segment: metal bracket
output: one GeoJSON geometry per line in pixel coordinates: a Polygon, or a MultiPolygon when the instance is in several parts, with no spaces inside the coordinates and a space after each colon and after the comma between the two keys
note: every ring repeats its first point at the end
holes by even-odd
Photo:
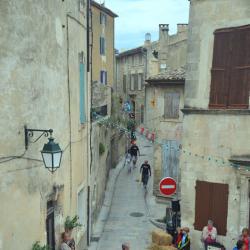
{"type": "Polygon", "coordinates": [[[46,137],[50,136],[48,135],[52,136],[53,130],[51,129],[46,130],[38,129],[28,129],[27,126],[24,126],[25,140],[25,148],[27,151],[29,143],[34,143],[38,141],[43,135],[46,137]],[[41,134],[33,141],[31,141],[28,139],[34,136],[34,132],[38,132],[41,134]]]}

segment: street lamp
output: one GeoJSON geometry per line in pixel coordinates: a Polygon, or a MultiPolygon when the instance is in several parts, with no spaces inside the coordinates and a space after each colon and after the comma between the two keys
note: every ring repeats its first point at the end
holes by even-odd
{"type": "Polygon", "coordinates": [[[33,129],[29,129],[25,126],[24,131],[25,129],[25,147],[27,151],[29,143],[34,143],[38,141],[43,135],[46,137],[51,136],[47,139],[50,141],[46,143],[41,151],[43,162],[45,166],[50,172],[54,173],[60,166],[62,155],[62,151],[59,145],[59,144],[54,142],[54,138],[52,136],[53,130],[51,129],[47,130],[33,129]],[[41,132],[40,136],[33,141],[30,141],[29,138],[34,136],[34,132],[41,132]]]}

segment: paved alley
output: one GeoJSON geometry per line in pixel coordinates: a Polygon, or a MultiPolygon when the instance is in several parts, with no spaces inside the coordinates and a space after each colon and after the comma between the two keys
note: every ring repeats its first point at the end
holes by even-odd
{"type": "Polygon", "coordinates": [[[152,189],[153,183],[152,176],[149,181],[148,192],[146,196],[142,185],[139,181],[139,169],[143,161],[148,159],[152,167],[152,160],[153,146],[147,141],[142,139],[137,142],[141,152],[141,157],[139,157],[137,164],[137,168],[133,170],[131,174],[128,174],[127,168],[123,168],[119,175],[116,183],[114,195],[112,201],[111,210],[104,228],[104,231],[99,242],[97,250],[108,250],[121,249],[121,244],[127,241],[130,245],[132,250],[144,250],[151,244],[151,231],[156,227],[151,224],[149,219],[153,209],[154,217],[161,216],[154,213],[158,213],[164,215],[164,206],[160,205],[154,205],[154,199],[152,195],[152,189]],[[149,210],[146,204],[149,204],[150,209],[149,210]]]}

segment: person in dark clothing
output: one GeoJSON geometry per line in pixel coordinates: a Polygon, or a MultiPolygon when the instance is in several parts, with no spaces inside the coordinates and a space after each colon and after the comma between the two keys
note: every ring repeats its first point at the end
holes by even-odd
{"type": "Polygon", "coordinates": [[[148,187],[147,186],[148,181],[149,177],[150,175],[151,177],[151,169],[150,164],[149,166],[147,159],[142,165],[140,169],[140,173],[142,174],[142,180],[144,188],[148,187]]]}
{"type": "Polygon", "coordinates": [[[138,152],[140,156],[140,152],[138,147],[134,142],[130,148],[130,154],[133,162],[134,168],[136,165],[137,160],[138,152]]]}

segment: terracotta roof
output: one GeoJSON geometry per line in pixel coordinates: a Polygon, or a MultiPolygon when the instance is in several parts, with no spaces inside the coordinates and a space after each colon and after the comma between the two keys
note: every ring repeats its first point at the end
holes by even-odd
{"type": "Polygon", "coordinates": [[[117,59],[118,58],[125,56],[136,54],[141,53],[143,48],[142,46],[128,50],[122,52],[117,55],[117,59]]]}
{"type": "Polygon", "coordinates": [[[98,3],[93,0],[91,0],[91,5],[96,7],[97,8],[101,10],[112,17],[118,17],[118,15],[109,9],[107,8],[102,4],[100,4],[98,3]]]}
{"type": "Polygon", "coordinates": [[[152,82],[167,81],[165,82],[174,81],[185,81],[185,76],[186,72],[185,67],[181,67],[177,69],[167,69],[167,70],[156,75],[151,76],[145,81],[150,83],[152,82]]]}

